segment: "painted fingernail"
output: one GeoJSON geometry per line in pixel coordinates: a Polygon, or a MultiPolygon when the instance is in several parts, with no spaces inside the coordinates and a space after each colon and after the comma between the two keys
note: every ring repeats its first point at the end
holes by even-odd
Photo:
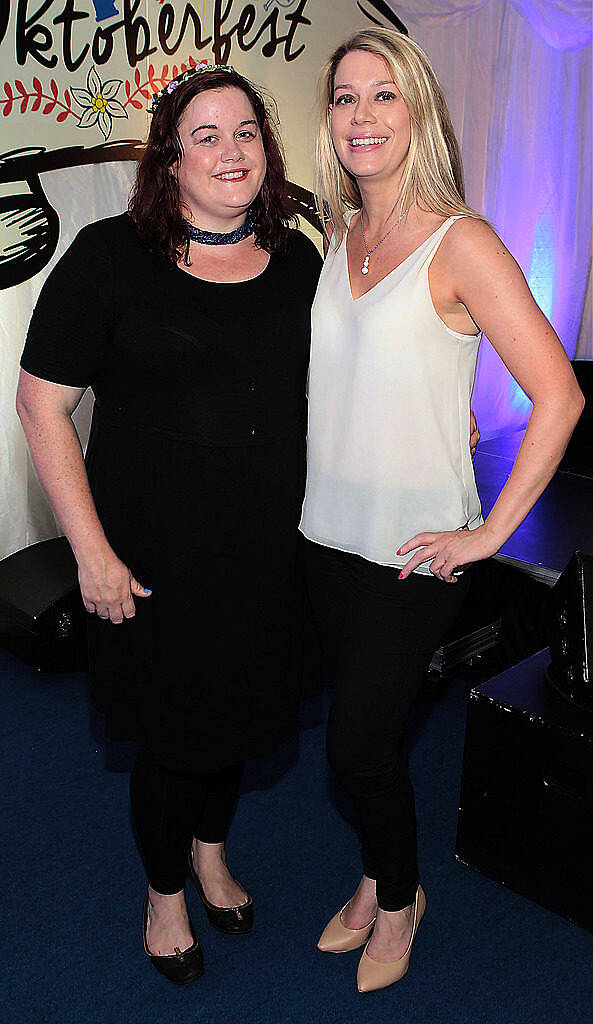
{"type": "Polygon", "coordinates": [[[398,555],[398,557],[401,553],[401,548],[397,550],[396,555],[398,555]]]}
{"type": "Polygon", "coordinates": [[[152,594],[152,590],[148,589],[149,588],[144,588],[144,592],[149,595],[152,594]]]}
{"type": "Polygon", "coordinates": [[[404,578],[403,573],[404,572],[400,572],[399,577],[398,575],[398,579],[400,579],[400,580],[404,578]]]}

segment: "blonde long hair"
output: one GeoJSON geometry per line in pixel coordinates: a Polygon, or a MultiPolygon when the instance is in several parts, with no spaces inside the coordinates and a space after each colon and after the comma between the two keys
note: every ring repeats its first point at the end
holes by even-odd
{"type": "Polygon", "coordinates": [[[361,195],[355,178],[345,170],[339,161],[332,142],[330,106],[332,102],[336,70],[343,57],[351,51],[363,50],[374,54],[384,60],[407,106],[411,123],[411,139],[399,193],[394,198],[393,209],[407,210],[413,203],[420,201],[432,212],[445,216],[461,214],[484,219],[465,203],[462,161],[459,148],[443,93],[431,64],[421,48],[406,36],[394,30],[378,27],[357,32],[336,49],[322,70],[319,86],[319,100],[320,114],[316,148],[315,194],[319,214],[324,224],[330,222],[338,245],[347,231],[345,212],[362,207],[361,195]]]}

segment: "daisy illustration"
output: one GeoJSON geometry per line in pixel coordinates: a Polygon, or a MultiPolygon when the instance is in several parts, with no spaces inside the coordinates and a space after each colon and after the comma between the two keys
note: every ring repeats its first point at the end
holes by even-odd
{"type": "Polygon", "coordinates": [[[106,141],[112,130],[112,118],[117,117],[129,117],[121,102],[115,98],[122,82],[114,79],[102,83],[95,67],[91,66],[87,76],[87,89],[71,87],[71,92],[75,100],[84,110],[78,125],[79,128],[87,128],[98,125],[106,141]]]}

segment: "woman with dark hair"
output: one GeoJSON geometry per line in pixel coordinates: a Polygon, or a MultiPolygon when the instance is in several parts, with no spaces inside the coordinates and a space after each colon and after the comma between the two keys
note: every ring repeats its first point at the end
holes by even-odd
{"type": "Polygon", "coordinates": [[[48,277],[34,312],[23,356],[17,405],[39,477],[77,559],[82,597],[87,610],[93,704],[105,713],[108,736],[142,741],[131,779],[132,812],[149,882],[143,917],[144,946],[155,967],[173,982],[191,982],[203,972],[202,954],[185,906],[184,887],[188,870],[214,927],[235,934],[250,930],[253,901],[227,869],[224,846],[245,758],[270,752],[295,729],[297,704],[297,528],[304,486],[306,398],[311,305],[322,261],[315,247],[302,233],[288,228],[284,164],[273,122],[258,91],[232,68],[200,66],[186,71],[154,97],[151,130],[127,214],[86,226],[48,277]],[[88,386],[96,399],[85,465],[71,416],[88,386]]]}

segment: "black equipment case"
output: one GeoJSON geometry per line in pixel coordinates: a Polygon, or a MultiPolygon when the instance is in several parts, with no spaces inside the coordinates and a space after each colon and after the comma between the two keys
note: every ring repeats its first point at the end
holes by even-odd
{"type": "Polygon", "coordinates": [[[0,644],[38,671],[72,671],[87,667],[85,612],[78,586],[76,562],[64,537],[40,542],[13,554],[0,561],[0,644]]]}
{"type": "Polygon", "coordinates": [[[551,657],[545,649],[471,691],[469,698],[456,847],[456,859],[529,898],[587,928],[592,928],[593,799],[591,715],[570,703],[545,680],[551,657]]]}

